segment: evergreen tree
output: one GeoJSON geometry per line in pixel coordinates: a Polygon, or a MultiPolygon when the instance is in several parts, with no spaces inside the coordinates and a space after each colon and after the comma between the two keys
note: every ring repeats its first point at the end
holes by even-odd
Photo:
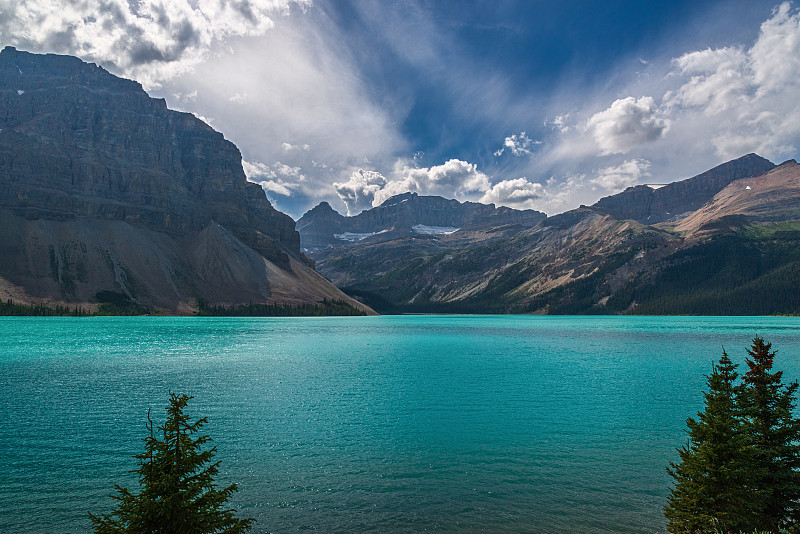
{"type": "Polygon", "coordinates": [[[192,422],[183,411],[191,397],[171,393],[166,421],[156,434],[148,413],[148,428],[150,435],[144,439],[146,451],[135,456],[139,462],[138,474],[141,491],[136,495],[116,484],[118,494],[111,497],[118,501],[118,506],[111,514],[98,517],[90,514],[96,534],[196,534],[215,533],[236,534],[248,531],[254,519],[236,519],[233,509],[224,509],[227,499],[237,490],[235,484],[222,489],[215,488],[214,478],[217,474],[219,462],[209,464],[216,451],[216,446],[204,451],[203,446],[211,440],[208,436],[194,436],[208,420],[204,418],[192,422]]]}
{"type": "Polygon", "coordinates": [[[711,375],[707,377],[708,392],[704,393],[705,408],[696,419],[689,417],[687,421],[689,440],[685,447],[678,449],[680,462],[671,464],[667,471],[676,481],[664,510],[668,531],[675,533],[692,533],[735,532],[752,529],[755,523],[753,505],[749,495],[749,461],[752,450],[743,432],[736,402],[736,368],[724,350],[719,363],[713,366],[711,375]]]}
{"type": "Polygon", "coordinates": [[[795,397],[798,386],[796,381],[788,385],[781,384],[782,372],[771,372],[775,353],[771,348],[771,344],[756,336],[748,353],[750,357],[746,362],[750,370],[743,376],[744,386],[741,396],[746,431],[755,451],[753,470],[757,477],[754,495],[760,503],[758,528],[774,530],[800,524],[800,445],[800,420],[794,417],[795,397]]]}

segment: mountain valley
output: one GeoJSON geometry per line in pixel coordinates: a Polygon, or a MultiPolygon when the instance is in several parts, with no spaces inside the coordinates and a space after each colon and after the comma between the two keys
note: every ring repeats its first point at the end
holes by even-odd
{"type": "MultiPolygon", "coordinates": [[[[796,313],[800,308],[800,167],[793,160],[777,166],[751,153],[694,177],[656,188],[642,184],[583,207],[531,223],[470,225],[441,235],[409,234],[374,238],[308,251],[320,271],[345,291],[384,312],[605,314],[612,313],[675,314],[757,314],[796,313]]],[[[360,231],[377,235],[386,227],[362,225],[360,231]]],[[[406,218],[405,228],[414,227],[416,219],[406,218]]],[[[392,209],[384,205],[369,211],[392,209]]],[[[360,214],[365,221],[375,216],[360,214]]],[[[298,224],[303,241],[304,226],[298,224]]]]}

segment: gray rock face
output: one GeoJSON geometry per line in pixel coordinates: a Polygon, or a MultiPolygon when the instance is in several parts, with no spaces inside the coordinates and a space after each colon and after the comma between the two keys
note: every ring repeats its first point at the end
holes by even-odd
{"type": "Polygon", "coordinates": [[[169,110],[164,100],[150,98],[138,83],[113,76],[103,69],[68,56],[29,54],[7,47],[0,52],[0,209],[2,213],[4,258],[0,262],[0,278],[36,297],[68,302],[90,302],[97,290],[123,292],[135,301],[176,310],[194,298],[229,304],[275,300],[275,277],[280,275],[281,297],[286,302],[307,302],[325,298],[338,298],[343,296],[307,267],[312,264],[300,251],[300,238],[290,217],[273,209],[260,186],[246,181],[238,149],[221,134],[191,114],[169,110]],[[316,276],[321,280],[313,292],[301,286],[316,276]],[[292,276],[298,283],[293,294],[292,276]]]}
{"type": "Polygon", "coordinates": [[[646,185],[631,187],[620,193],[600,199],[593,207],[620,220],[632,219],[647,225],[678,219],[700,208],[733,181],[762,175],[776,167],[773,163],[755,154],[749,154],[722,164],[692,178],[672,183],[658,189],[654,189],[646,185]]]}
{"type": "Polygon", "coordinates": [[[273,209],[259,186],[245,181],[239,150],[216,131],[192,115],[168,110],[163,99],[151,99],[138,83],[113,76],[101,68],[72,57],[30,54],[7,47],[0,54],[0,180],[0,205],[28,218],[71,219],[82,216],[121,221],[176,235],[191,230],[201,230],[213,220],[230,230],[235,236],[271,260],[287,265],[286,252],[299,256],[299,238],[291,218],[273,209]]]}
{"type": "Polygon", "coordinates": [[[307,213],[297,222],[297,228],[300,233],[302,246],[308,250],[343,247],[358,242],[380,242],[409,236],[418,233],[445,231],[449,229],[460,229],[475,230],[511,224],[532,227],[547,216],[534,210],[522,210],[470,202],[460,202],[436,196],[421,196],[415,193],[405,193],[390,198],[379,206],[351,217],[346,217],[337,213],[325,201],[307,213]]]}

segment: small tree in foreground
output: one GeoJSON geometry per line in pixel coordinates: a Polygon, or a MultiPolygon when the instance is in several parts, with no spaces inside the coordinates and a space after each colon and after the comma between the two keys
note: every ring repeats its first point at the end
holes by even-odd
{"type": "Polygon", "coordinates": [[[139,463],[138,473],[141,490],[137,495],[116,484],[117,495],[111,495],[118,503],[117,508],[107,515],[99,516],[90,515],[96,534],[200,534],[213,533],[236,534],[250,530],[253,519],[236,519],[233,509],[225,509],[226,501],[237,489],[235,483],[223,489],[215,488],[214,479],[218,472],[219,462],[209,464],[216,451],[216,447],[203,451],[203,446],[211,439],[207,436],[194,436],[208,420],[204,417],[192,423],[183,411],[192,397],[170,393],[166,422],[155,431],[148,411],[148,424],[149,436],[144,439],[146,451],[135,456],[139,463]]]}
{"type": "Polygon", "coordinates": [[[750,464],[753,451],[745,434],[736,403],[736,368],[724,350],[719,362],[712,367],[712,373],[707,378],[708,390],[705,394],[705,408],[696,419],[689,417],[687,421],[689,439],[686,446],[678,450],[680,457],[680,463],[671,463],[668,472],[676,481],[664,510],[668,531],[675,533],[717,532],[737,532],[741,530],[751,530],[756,523],[754,504],[749,493],[752,486],[750,464]]]}
{"type": "Polygon", "coordinates": [[[742,390],[741,399],[745,428],[755,451],[753,470],[757,476],[753,490],[753,497],[762,502],[758,527],[762,529],[773,530],[781,528],[797,527],[800,522],[800,419],[794,418],[795,398],[798,387],[797,381],[787,384],[782,384],[782,372],[772,370],[775,353],[763,338],[757,336],[748,352],[749,357],[746,362],[749,369],[743,376],[744,386],[742,390]]]}
{"type": "Polygon", "coordinates": [[[675,533],[719,533],[760,531],[800,532],[800,420],[794,416],[798,383],[783,384],[781,372],[772,370],[775,353],[761,337],[756,336],[748,353],[747,368],[740,385],[734,385],[737,378],[736,367],[724,353],[708,378],[708,391],[705,395],[705,408],[696,419],[687,419],[689,441],[685,448],[679,449],[680,461],[667,470],[675,481],[665,512],[668,531],[675,533]]]}

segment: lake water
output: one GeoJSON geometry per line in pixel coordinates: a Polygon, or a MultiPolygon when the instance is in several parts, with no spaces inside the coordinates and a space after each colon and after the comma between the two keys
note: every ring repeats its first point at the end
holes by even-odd
{"type": "Polygon", "coordinates": [[[776,365],[788,380],[800,377],[800,320],[795,318],[390,316],[353,318],[0,318],[0,533],[89,532],[88,512],[110,512],[114,482],[136,489],[134,454],[141,452],[148,407],[162,423],[169,390],[196,396],[189,404],[189,415],[210,418],[205,430],[214,440],[222,463],[218,483],[239,483],[233,503],[241,515],[257,518],[253,532],[663,532],[662,508],[671,483],[664,468],[685,441],[685,419],[701,408],[705,377],[724,346],[734,361],[743,364],[746,346],[759,333],[778,350],[776,365]]]}

